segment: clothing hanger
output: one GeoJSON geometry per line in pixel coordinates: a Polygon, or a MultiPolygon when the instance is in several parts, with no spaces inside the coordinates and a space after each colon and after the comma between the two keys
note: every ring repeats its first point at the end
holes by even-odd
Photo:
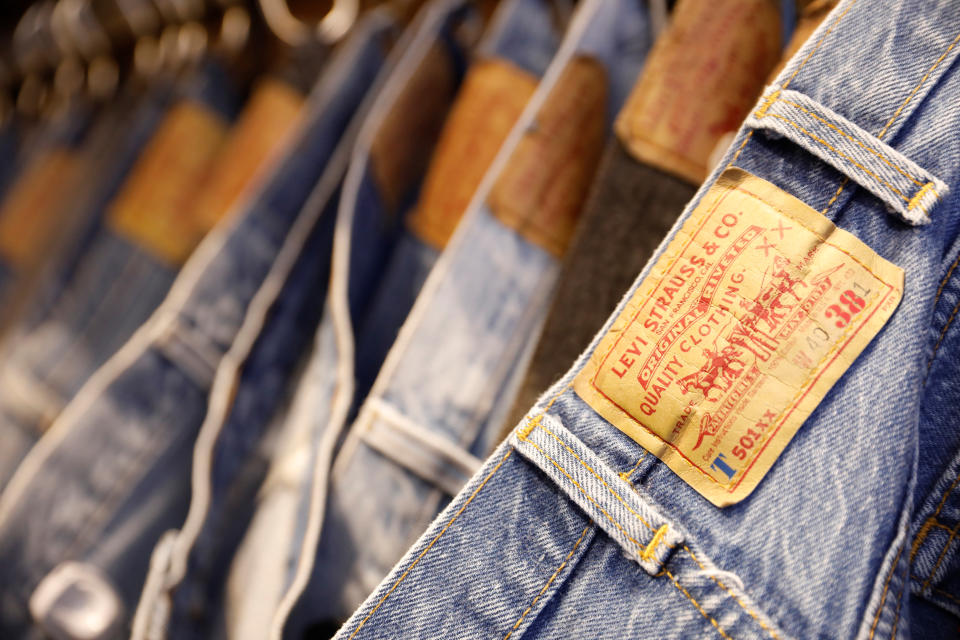
{"type": "Polygon", "coordinates": [[[317,24],[311,25],[294,16],[287,4],[286,0],[258,0],[259,7],[270,30],[281,41],[292,47],[299,47],[315,41],[328,45],[336,43],[347,33],[356,21],[359,13],[359,0],[334,0],[331,8],[317,24]]]}

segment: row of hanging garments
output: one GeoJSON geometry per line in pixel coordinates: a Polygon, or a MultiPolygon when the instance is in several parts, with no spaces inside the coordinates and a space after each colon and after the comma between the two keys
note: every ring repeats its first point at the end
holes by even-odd
{"type": "Polygon", "coordinates": [[[383,638],[947,638],[960,624],[957,481],[960,457],[957,309],[960,305],[957,117],[960,6],[949,0],[330,0],[23,0],[0,12],[0,637],[36,640],[383,638]]]}

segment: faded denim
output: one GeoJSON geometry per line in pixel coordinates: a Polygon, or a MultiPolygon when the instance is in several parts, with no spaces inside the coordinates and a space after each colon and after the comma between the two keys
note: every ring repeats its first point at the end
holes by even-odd
{"type": "MultiPolygon", "coordinates": [[[[109,155],[108,167],[98,168],[92,187],[77,200],[75,240],[64,256],[58,256],[41,297],[27,321],[10,336],[0,377],[0,432],[11,445],[5,448],[0,469],[0,488],[5,484],[27,451],[96,369],[115,353],[159,305],[177,274],[174,268],[108,227],[105,215],[110,202],[172,102],[179,99],[198,103],[227,118],[236,108],[236,95],[221,66],[210,62],[184,81],[173,96],[161,86],[136,107],[121,142],[96,150],[109,155]]],[[[111,138],[116,138],[116,120],[100,126],[109,125],[111,138]]]]}
{"type": "Polygon", "coordinates": [[[656,638],[865,638],[950,637],[957,626],[953,488],[957,484],[956,385],[956,329],[950,312],[956,310],[960,153],[957,147],[960,76],[956,71],[960,8],[952,2],[844,0],[784,69],[766,97],[779,90],[809,112],[808,128],[795,113],[783,116],[803,127],[774,125],[764,117],[771,100],[762,99],[714,174],[688,206],[675,231],[726,165],[741,167],[801,199],[906,271],[905,295],[891,319],[822,400],[750,497],[723,509],[711,505],[656,458],[594,412],[568,386],[599,342],[599,336],[566,376],[547,393],[341,630],[337,638],[401,637],[656,638]],[[913,181],[906,202],[889,188],[900,184],[873,163],[880,156],[914,179],[927,178],[946,188],[917,215],[913,181]],[[669,534],[653,544],[662,524],[669,534]]]}
{"type": "Polygon", "coordinates": [[[651,41],[650,24],[645,7],[633,2],[589,2],[579,5],[561,47],[531,101],[483,183],[460,227],[430,277],[335,460],[324,527],[317,553],[315,576],[300,606],[314,615],[342,619],[374,586],[449,499],[468,480],[491,445],[516,390],[522,370],[548,306],[559,271],[559,258],[505,225],[494,214],[489,199],[492,187],[569,63],[581,55],[591,55],[605,71],[609,82],[606,109],[606,132],[637,77],[651,41]]]}
{"type": "MultiPolygon", "coordinates": [[[[5,569],[1,577],[0,634],[39,637],[43,626],[64,617],[74,625],[101,612],[86,609],[102,591],[113,591],[122,599],[119,626],[125,630],[143,586],[154,546],[165,531],[184,522],[190,502],[194,445],[210,407],[219,413],[237,383],[238,398],[249,398],[248,386],[289,368],[302,349],[298,342],[300,314],[308,324],[323,298],[333,221],[323,214],[339,185],[345,163],[333,161],[341,142],[381,64],[384,50],[383,29],[372,28],[370,36],[354,47],[320,81],[305,107],[309,116],[300,122],[283,157],[244,204],[204,239],[186,265],[162,306],[125,346],[92,377],[23,462],[0,500],[0,553],[5,569]],[[102,574],[82,604],[55,601],[39,627],[31,622],[26,603],[37,586],[70,560],[102,574]],[[270,329],[273,321],[280,321],[288,331],[276,336],[270,329]]],[[[244,449],[244,427],[238,427],[238,440],[223,444],[224,457],[206,455],[215,475],[204,495],[216,492],[216,508],[223,508],[220,492],[236,479],[234,447],[244,449]]],[[[259,408],[250,420],[272,412],[270,407],[259,408]]],[[[265,396],[261,401],[269,405],[278,398],[265,396]]],[[[218,423],[204,433],[216,434],[218,423]]]]}

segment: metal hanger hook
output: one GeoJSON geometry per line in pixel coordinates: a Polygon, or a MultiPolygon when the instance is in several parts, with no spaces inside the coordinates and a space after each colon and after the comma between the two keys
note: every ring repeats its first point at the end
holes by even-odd
{"type": "Polygon", "coordinates": [[[333,44],[343,37],[355,23],[359,13],[359,0],[335,0],[330,10],[317,24],[312,26],[302,21],[292,14],[285,0],[258,0],[264,18],[272,32],[282,41],[293,47],[300,46],[315,38],[326,44],[333,44]]]}

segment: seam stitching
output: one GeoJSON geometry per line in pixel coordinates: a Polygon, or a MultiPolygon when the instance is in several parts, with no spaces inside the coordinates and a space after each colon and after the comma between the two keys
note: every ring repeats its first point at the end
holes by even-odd
{"type": "Polygon", "coordinates": [[[350,635],[350,639],[354,638],[364,625],[403,581],[420,561],[466,509],[488,482],[512,454],[514,450],[510,449],[492,470],[457,512],[404,572],[384,595],[350,635]]]}
{"type": "Polygon", "coordinates": [[[782,88],[787,89],[790,84],[807,63],[820,48],[827,37],[839,24],[856,3],[856,0],[852,0],[848,6],[836,19],[830,27],[828,27],[817,43],[811,50],[803,61],[785,82],[782,88]]]}
{"type": "Polygon", "coordinates": [[[933,591],[955,602],[960,603],[960,598],[942,589],[934,587],[933,591]]]}
{"type": "MultiPolygon", "coordinates": [[[[783,99],[776,100],[777,101],[796,108],[814,118],[829,127],[875,156],[889,166],[918,186],[925,186],[925,184],[919,180],[913,175],[899,165],[894,163],[887,155],[869,146],[857,137],[845,131],[833,123],[801,105],[789,100],[783,99]]],[[[757,111],[755,115],[759,119],[767,115],[765,108],[763,114],[757,111]]]]}
{"type": "MultiPolygon", "coordinates": [[[[708,573],[708,577],[722,589],[747,613],[756,621],[758,625],[770,634],[774,639],[779,640],[780,638],[776,631],[768,626],[751,607],[747,606],[727,585],[713,575],[708,573]]],[[[707,571],[706,567],[691,549],[684,543],[681,548],[689,555],[702,571],[707,571]]],[[[635,487],[631,486],[632,490],[639,495],[639,490],[635,487]]]]}
{"type": "MultiPolygon", "coordinates": [[[[960,33],[944,52],[921,78],[919,82],[896,111],[876,137],[881,140],[906,106],[944,59],[954,47],[960,38],[960,33]]],[[[843,182],[838,189],[832,200],[822,212],[824,214],[836,200],[849,182],[849,178],[845,177],[843,182]]]]}
{"type": "Polygon", "coordinates": [[[881,177],[829,143],[806,129],[792,120],[783,116],[776,114],[766,114],[764,117],[776,118],[789,124],[805,134],[811,139],[832,151],[835,154],[846,160],[895,193],[905,202],[910,202],[910,199],[900,190],[881,177]]]}
{"type": "Polygon", "coordinates": [[[712,624],[719,634],[722,637],[726,640],[733,640],[724,631],[716,620],[705,611],[702,607],[685,588],[681,586],[677,580],[669,570],[664,569],[665,574],[669,577],[674,585],[682,594],[686,596],[699,612],[704,617],[712,624]]]}
{"type": "Polygon", "coordinates": [[[934,346],[931,356],[928,363],[927,369],[928,373],[930,369],[942,343],[960,308],[960,298],[958,300],[940,333],[937,341],[934,346]]]}
{"type": "MultiPolygon", "coordinates": [[[[654,531],[653,527],[638,515],[624,500],[620,495],[616,492],[599,476],[595,470],[584,462],[567,444],[541,424],[536,425],[556,439],[574,455],[587,470],[603,483],[606,488],[619,500],[623,503],[634,516],[638,520],[650,530],[654,531]]],[[[525,439],[525,441],[533,446],[564,473],[587,498],[600,509],[603,514],[635,544],[639,549],[644,550],[642,544],[630,537],[622,527],[586,493],[583,489],[569,474],[564,468],[532,441],[525,439]]],[[[779,638],[775,631],[762,621],[757,613],[745,604],[723,583],[711,574],[710,578],[719,586],[749,615],[765,630],[774,638],[779,638]]],[[[683,543],[682,547],[703,571],[707,569],[687,545],[683,543]]],[[[668,549],[677,548],[674,544],[664,543],[668,549]]],[[[639,495],[635,487],[630,486],[632,490],[639,495]]]]}
{"type": "Polygon", "coordinates": [[[878,606],[870,631],[869,640],[873,639],[879,619],[885,605],[889,587],[892,577],[895,572],[896,568],[905,545],[905,541],[900,547],[884,582],[884,587],[881,596],[881,601],[878,606]]]}
{"type": "Polygon", "coordinates": [[[554,572],[536,595],[528,607],[522,613],[511,629],[503,639],[508,640],[521,624],[524,619],[529,613],[543,594],[550,586],[568,563],[588,532],[593,526],[593,522],[590,522],[584,529],[579,537],[561,564],[554,572]]]}
{"type": "Polygon", "coordinates": [[[551,436],[572,454],[593,476],[599,480],[609,492],[621,502],[634,517],[652,531],[656,530],[634,510],[617,491],[616,491],[589,465],[565,442],[541,423],[537,426],[551,436]]]}
{"type": "MultiPolygon", "coordinates": [[[[528,439],[523,442],[525,442],[536,449],[560,471],[622,534],[640,550],[644,548],[643,544],[631,536],[623,526],[616,520],[602,507],[595,500],[569,473],[564,467],[553,458],[537,444],[528,439]]],[[[667,544],[668,548],[673,548],[673,547],[667,544]]],[[[647,524],[641,520],[645,525],[647,524]]]]}
{"type": "Polygon", "coordinates": [[[960,261],[960,254],[959,252],[956,259],[952,264],[943,280],[941,282],[938,288],[936,296],[934,302],[935,307],[939,300],[947,282],[960,261]]]}

